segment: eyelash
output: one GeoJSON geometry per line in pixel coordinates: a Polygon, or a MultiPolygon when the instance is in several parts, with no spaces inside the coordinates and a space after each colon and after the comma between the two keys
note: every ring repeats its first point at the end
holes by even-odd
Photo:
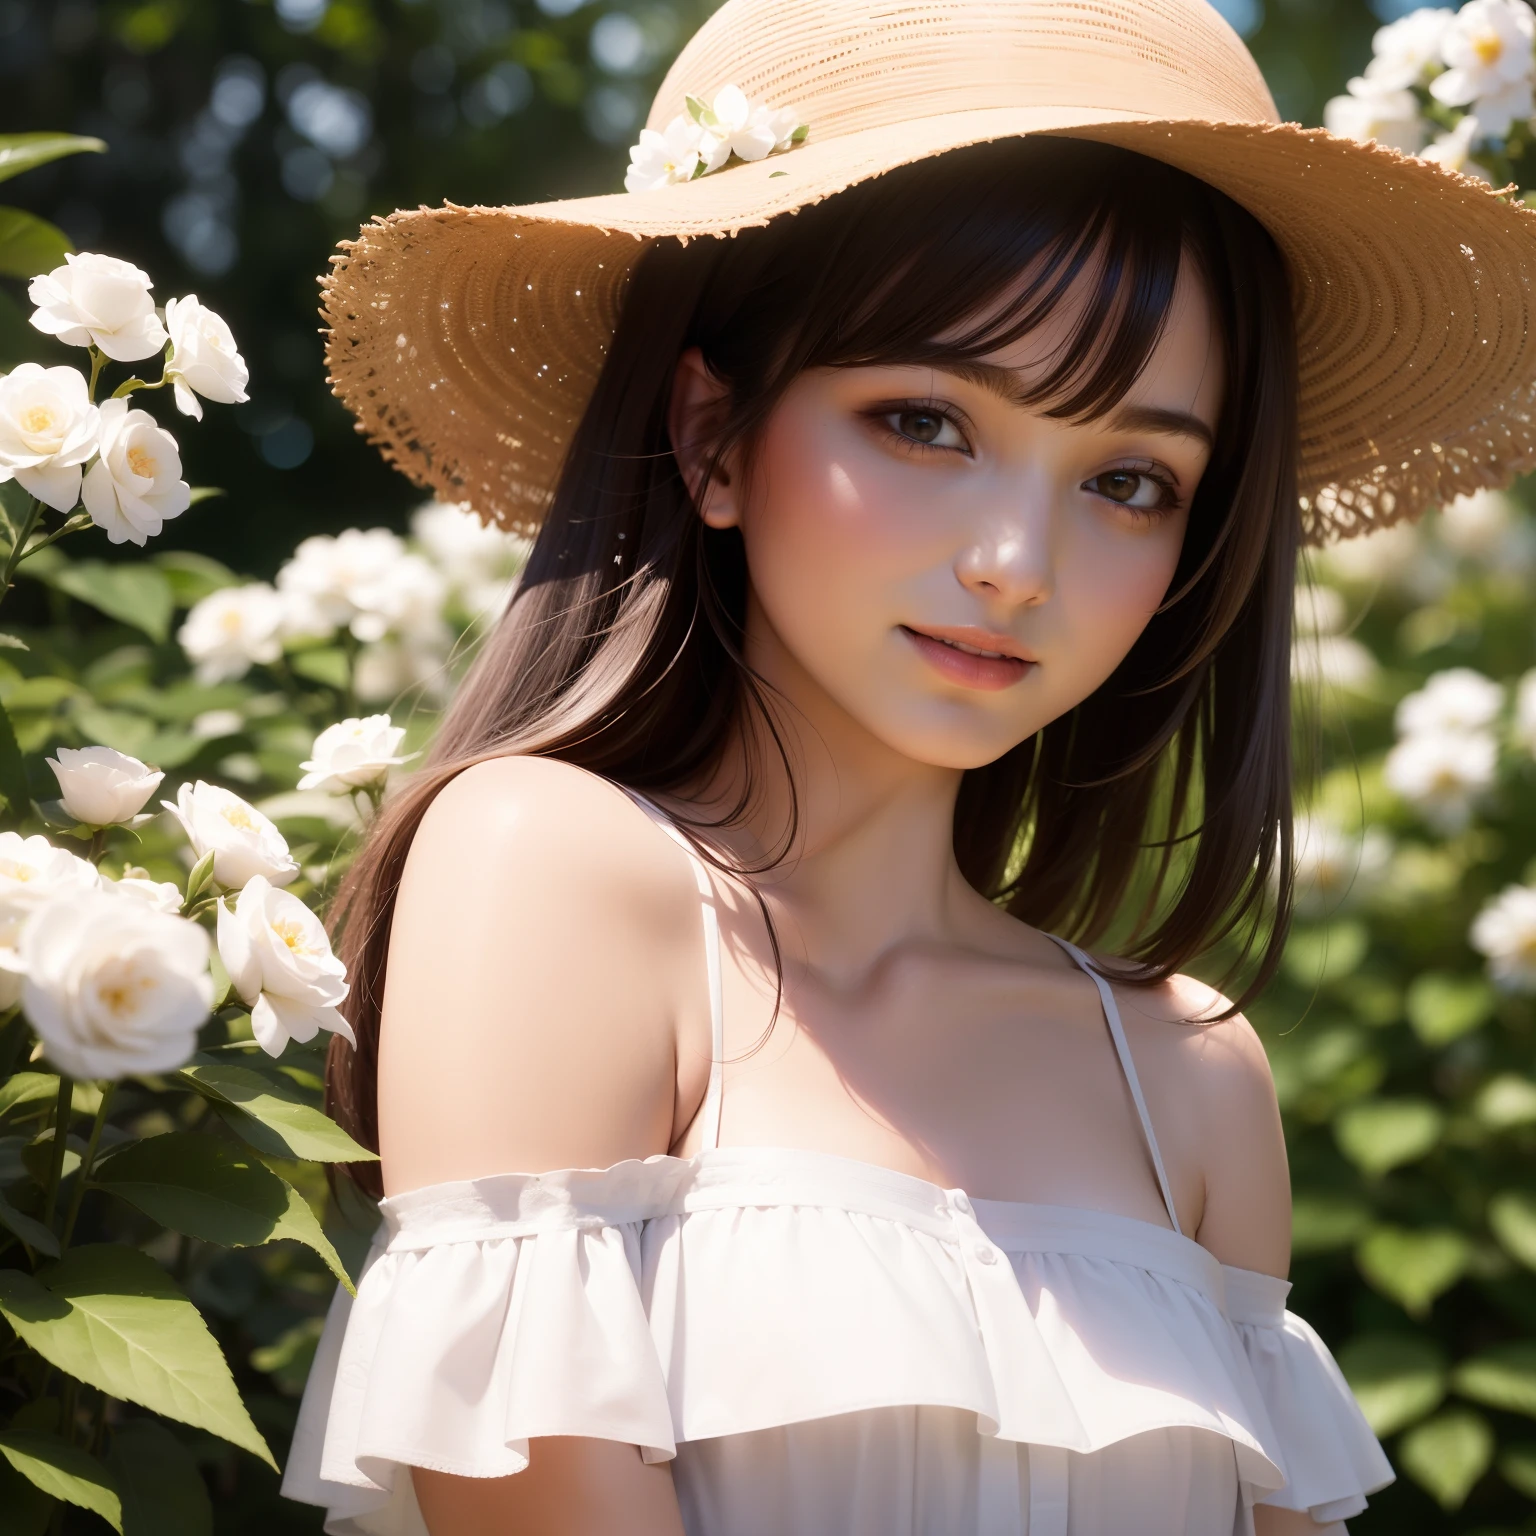
{"type": "MultiPolygon", "coordinates": [[[[923,442],[901,432],[890,423],[904,415],[925,414],[937,417],[953,425],[963,437],[967,435],[968,422],[960,412],[948,405],[926,400],[908,400],[884,404],[868,413],[872,421],[881,426],[889,439],[908,452],[924,456],[934,453],[954,453],[957,449],[923,442]]],[[[1178,486],[1167,472],[1152,464],[1134,463],[1116,466],[1101,471],[1083,484],[1087,485],[1104,475],[1122,473],[1139,475],[1156,485],[1160,493],[1154,507],[1135,507],[1106,496],[1102,498],[1142,522],[1154,521],[1176,510],[1180,504],[1178,486]]]]}

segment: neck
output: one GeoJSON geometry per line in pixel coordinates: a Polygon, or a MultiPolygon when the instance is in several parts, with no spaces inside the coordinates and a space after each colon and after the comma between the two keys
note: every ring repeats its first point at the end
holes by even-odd
{"type": "Polygon", "coordinates": [[[784,748],[783,760],[757,711],[744,708],[727,750],[697,801],[714,810],[734,804],[750,788],[743,820],[725,834],[727,846],[749,869],[782,855],[755,880],[782,925],[793,956],[835,980],[854,981],[901,943],[954,941],[965,906],[979,900],[961,875],[953,854],[953,818],[963,770],[922,763],[896,752],[841,708],[770,636],[747,648],[753,669],[769,683],[765,705],[784,748]]]}

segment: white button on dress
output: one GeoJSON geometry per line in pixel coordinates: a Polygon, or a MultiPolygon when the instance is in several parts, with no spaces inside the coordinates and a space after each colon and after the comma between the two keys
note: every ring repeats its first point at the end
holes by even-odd
{"type": "Polygon", "coordinates": [[[355,1298],[336,1292],[307,1386],[283,1483],[287,1496],[325,1506],[332,1536],[427,1536],[407,1474],[412,1465],[483,1478],[523,1471],[532,1437],[576,1434],[636,1444],[647,1461],[670,1461],[687,1536],[1245,1536],[1257,1501],[1304,1511],[1323,1524],[1353,1516],[1394,1475],[1325,1345],[1285,1304],[1288,1282],[1226,1266],[1181,1231],[1112,993],[1079,950],[1062,945],[1096,982],[1167,1207],[1170,1226],[1078,1208],[982,1200],[873,1164],[794,1148],[717,1146],[723,1043],[717,932],[708,873],[690,850],[704,900],[715,1044],[699,1154],[439,1184],[389,1198],[355,1298]]]}

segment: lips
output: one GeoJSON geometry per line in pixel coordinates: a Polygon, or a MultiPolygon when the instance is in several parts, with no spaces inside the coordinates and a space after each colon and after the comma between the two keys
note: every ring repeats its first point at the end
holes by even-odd
{"type": "Polygon", "coordinates": [[[1010,638],[968,627],[921,630],[903,624],[901,630],[925,661],[953,683],[984,691],[996,691],[1012,686],[1022,680],[1038,663],[1023,652],[1023,648],[1010,638]]]}

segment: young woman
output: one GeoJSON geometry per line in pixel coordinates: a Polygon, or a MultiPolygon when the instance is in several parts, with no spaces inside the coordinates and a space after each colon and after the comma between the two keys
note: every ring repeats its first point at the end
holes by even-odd
{"type": "Polygon", "coordinates": [[[1531,217],[1451,172],[1283,126],[1243,45],[1200,0],[969,0],[961,7],[730,0],[689,44],[661,89],[625,195],[517,210],[424,210],[372,225],[340,261],[326,294],[337,389],[402,468],[508,524],[542,523],[526,575],[441,726],[428,764],[385,806],[341,904],[358,1046],[331,1057],[333,1106],[382,1157],[383,1222],[355,1301],[337,1295],[302,1410],[285,1489],[329,1508],[328,1531],[534,1536],[1300,1536],[1338,1530],[1392,1474],[1321,1340],[1285,1307],[1289,1209],[1284,1147],[1264,1053],[1234,1004],[1179,971],[1219,940],[1233,940],[1260,986],[1283,944],[1290,883],[1289,634],[1297,543],[1399,516],[1532,460],[1527,403],[1536,365],[1522,281],[1531,217]]]}

